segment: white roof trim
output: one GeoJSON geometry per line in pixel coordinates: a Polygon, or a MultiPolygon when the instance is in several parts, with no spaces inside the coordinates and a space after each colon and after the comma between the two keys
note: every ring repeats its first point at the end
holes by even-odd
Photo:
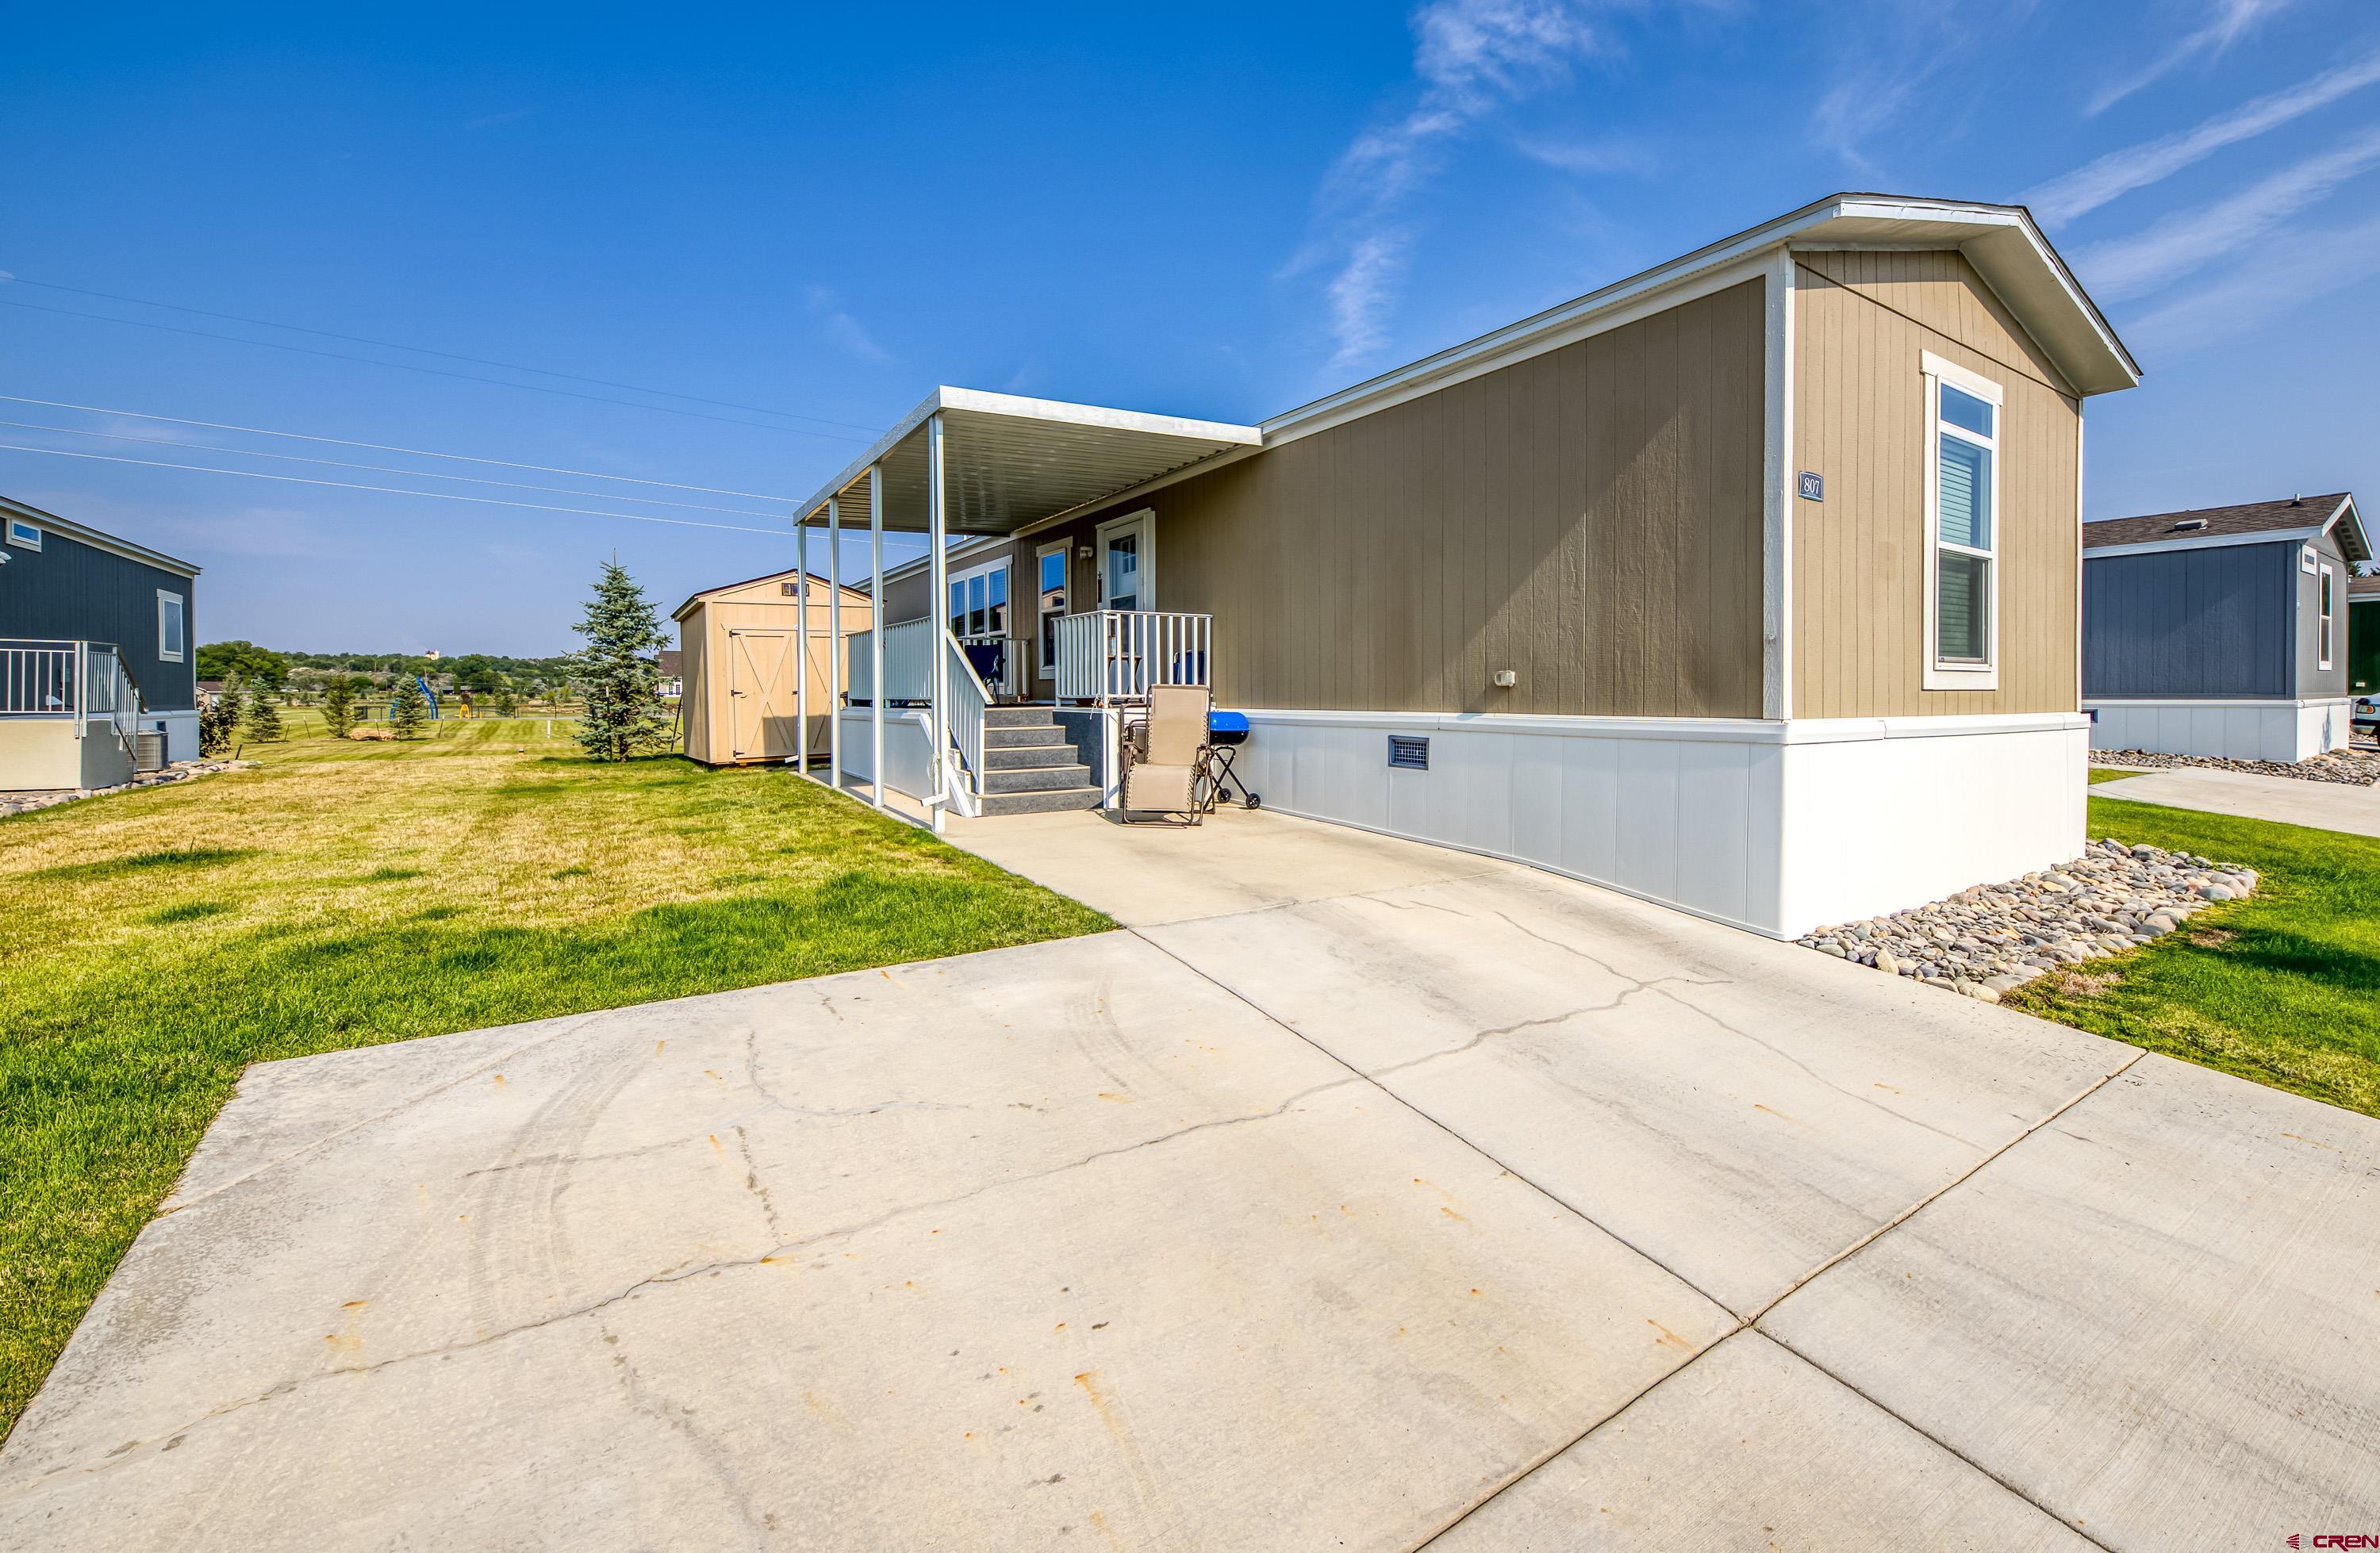
{"type": "MultiPolygon", "coordinates": [[[[1843,193],[1820,201],[1545,311],[1268,419],[1262,425],[1269,442],[1301,426],[1374,401],[1407,395],[1420,385],[1461,379],[1536,353],[1546,342],[1609,312],[1777,246],[1817,246],[1830,239],[1848,248],[1954,247],[1965,251],[1969,243],[2017,240],[2031,256],[2037,273],[2073,310],[2088,339],[2036,340],[2084,394],[2133,386],[2140,380],[2139,367],[2023,207],[1843,193]],[[1939,234],[1896,242],[1888,237],[1857,236],[1857,227],[1901,223],[1914,231],[1939,234]],[[2070,359],[2097,356],[2095,363],[2070,359]]],[[[2009,253],[1991,255],[1992,268],[2008,269],[2009,253]]],[[[2026,311],[1994,285],[2022,321],[2026,311]]]]}
{"type": "Polygon", "coordinates": [[[2178,551],[2270,543],[2299,543],[2319,537],[2326,528],[2318,527],[2219,534],[2200,538],[2183,538],[2098,546],[2085,545],[2082,552],[2085,559],[2105,556],[2158,553],[2178,551]]]}
{"type": "Polygon", "coordinates": [[[0,497],[0,512],[89,546],[192,579],[202,570],[198,565],[103,532],[6,497],[0,497]]]}
{"type": "Polygon", "coordinates": [[[823,511],[828,501],[863,480],[869,467],[882,459],[940,411],[967,411],[1070,425],[1094,427],[1259,446],[1263,438],[1259,428],[945,386],[938,387],[859,456],[796,508],[796,523],[806,522],[823,511]]]}
{"type": "Polygon", "coordinates": [[[2082,527],[2086,541],[2082,553],[2085,557],[2156,553],[2177,551],[2267,543],[2303,542],[2326,535],[2347,516],[2353,514],[2352,530],[2367,559],[2374,555],[2351,493],[2320,524],[2285,529],[2273,529],[2186,537],[2096,546],[2088,545],[2089,523],[2082,527]]]}

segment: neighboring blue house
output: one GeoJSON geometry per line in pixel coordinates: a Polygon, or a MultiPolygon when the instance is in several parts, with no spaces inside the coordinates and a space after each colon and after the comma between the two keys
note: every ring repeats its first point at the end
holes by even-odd
{"type": "Polygon", "coordinates": [[[10,499],[0,496],[0,791],[103,787],[126,780],[141,759],[185,760],[198,757],[194,617],[197,566],[10,499]]]}
{"type": "Polygon", "coordinates": [[[2348,745],[2350,734],[2348,578],[2374,552],[2352,495],[2344,492],[2092,522],[2083,527],[2082,692],[2083,707],[2094,714],[2092,747],[2290,761],[2348,745]]]}

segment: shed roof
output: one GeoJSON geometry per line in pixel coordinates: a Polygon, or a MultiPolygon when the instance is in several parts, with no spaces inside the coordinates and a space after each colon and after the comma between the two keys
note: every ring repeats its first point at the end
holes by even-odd
{"type": "Polygon", "coordinates": [[[2342,550],[2350,562],[2369,561],[2374,554],[2350,492],[2338,492],[2092,521],[2084,525],[2084,554],[2195,546],[2284,541],[2292,539],[2312,539],[2338,526],[2342,550]]]}
{"type": "MultiPolygon", "coordinates": [[[[672,620],[682,620],[698,603],[722,594],[759,584],[800,577],[802,572],[798,567],[784,570],[698,590],[672,612],[672,620]]],[[[848,596],[866,597],[865,590],[844,584],[843,591],[848,596]]],[[[809,576],[816,583],[832,586],[831,579],[812,571],[809,576]]]]}

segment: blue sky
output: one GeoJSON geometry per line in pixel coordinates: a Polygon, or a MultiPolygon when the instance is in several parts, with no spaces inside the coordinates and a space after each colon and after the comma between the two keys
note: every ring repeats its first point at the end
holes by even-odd
{"type": "MultiPolygon", "coordinates": [[[[0,402],[0,419],[108,436],[0,427],[1,443],[770,528],[771,501],[216,431],[134,412],[773,497],[801,497],[936,382],[1252,421],[1843,188],[2030,202],[2146,367],[2144,387],[2091,404],[2086,504],[2094,516],[2380,483],[2370,356],[2380,333],[2380,17],[2349,0],[1761,5],[1440,0],[1398,6],[1022,6],[787,7],[739,17],[576,7],[370,16],[55,8],[12,17],[0,91],[0,393],[109,413],[0,402]],[[603,493],[603,500],[232,455],[233,447],[603,493]]],[[[697,588],[790,564],[790,538],[253,479],[0,449],[0,491],[201,562],[199,634],[319,650],[561,651],[596,564],[614,552],[665,608],[697,588]]]]}

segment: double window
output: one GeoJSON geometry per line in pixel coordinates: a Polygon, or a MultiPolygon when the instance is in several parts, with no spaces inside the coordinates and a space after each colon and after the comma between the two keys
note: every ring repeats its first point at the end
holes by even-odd
{"type": "Polygon", "coordinates": [[[1007,636],[1008,630],[1009,564],[1005,559],[955,576],[949,580],[948,614],[952,634],[961,638],[1007,636]]]}
{"type": "Polygon", "coordinates": [[[2000,553],[1998,476],[2002,396],[1999,385],[1926,352],[1923,361],[1927,418],[1927,652],[1924,683],[1927,689],[1996,689],[2000,553]]]}

